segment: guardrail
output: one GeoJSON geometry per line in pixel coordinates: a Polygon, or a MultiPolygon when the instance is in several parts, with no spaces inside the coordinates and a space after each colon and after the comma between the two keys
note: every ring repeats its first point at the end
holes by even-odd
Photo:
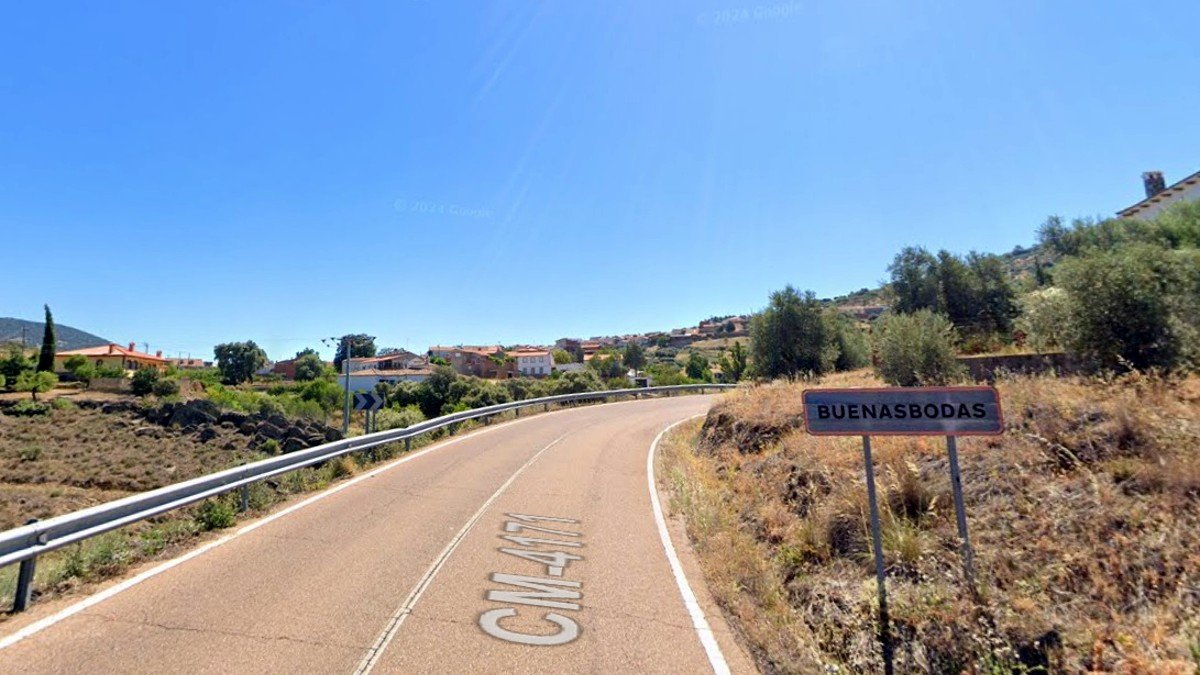
{"type": "Polygon", "coordinates": [[[519,416],[521,409],[540,406],[547,411],[550,405],[653,394],[694,393],[732,388],[736,385],[704,384],[638,388],[567,394],[518,401],[453,413],[404,428],[378,432],[323,444],[276,457],[261,460],[41,521],[35,521],[0,533],[0,568],[20,562],[13,612],[23,611],[29,603],[37,556],[80,542],[92,537],[240,488],[244,509],[249,484],[356,452],[399,441],[406,441],[406,451],[411,449],[411,438],[448,427],[452,435],[460,423],[513,411],[519,416]]]}

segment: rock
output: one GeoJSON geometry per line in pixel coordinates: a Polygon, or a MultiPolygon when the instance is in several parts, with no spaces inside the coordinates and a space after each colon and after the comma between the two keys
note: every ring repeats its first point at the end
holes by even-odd
{"type": "Polygon", "coordinates": [[[250,435],[255,433],[257,429],[257,424],[251,420],[247,419],[247,420],[240,424],[238,428],[241,433],[245,435],[250,435]]]}
{"type": "Polygon", "coordinates": [[[205,443],[217,437],[218,433],[214,427],[210,425],[206,425],[200,429],[198,436],[198,440],[205,443]]]}
{"type": "Polygon", "coordinates": [[[289,426],[289,422],[287,418],[277,413],[272,413],[265,418],[265,421],[275,427],[283,429],[289,426]]]}
{"type": "Polygon", "coordinates": [[[306,448],[307,446],[300,438],[290,437],[283,443],[282,450],[284,454],[295,452],[306,448]]]}
{"type": "Polygon", "coordinates": [[[232,431],[238,428],[235,424],[229,421],[221,421],[219,426],[223,429],[232,431]]]}
{"type": "Polygon", "coordinates": [[[307,447],[312,447],[324,444],[326,441],[324,435],[310,435],[303,439],[307,447]]]}
{"type": "Polygon", "coordinates": [[[332,442],[343,439],[342,433],[337,429],[330,427],[328,427],[323,431],[326,442],[332,442]]]}
{"type": "Polygon", "coordinates": [[[134,430],[135,436],[146,437],[161,438],[161,430],[155,427],[141,427],[134,430]]]}
{"type": "Polygon", "coordinates": [[[268,421],[262,421],[257,427],[257,433],[267,438],[271,438],[277,440],[283,440],[286,435],[285,429],[272,424],[268,421]]]}
{"type": "Polygon", "coordinates": [[[235,441],[231,440],[223,444],[222,449],[229,451],[233,451],[238,448],[238,444],[235,441]]]}
{"type": "Polygon", "coordinates": [[[218,418],[219,422],[221,422],[223,427],[227,423],[231,425],[231,427],[240,427],[249,420],[249,415],[243,413],[232,411],[225,411],[220,414],[218,418]]]}
{"type": "Polygon", "coordinates": [[[189,426],[215,423],[218,419],[219,411],[215,404],[204,400],[193,400],[176,407],[169,417],[169,426],[189,426]]]}
{"type": "Polygon", "coordinates": [[[124,401],[119,401],[105,404],[101,407],[101,411],[106,414],[114,414],[139,411],[139,406],[135,403],[124,401]]]}

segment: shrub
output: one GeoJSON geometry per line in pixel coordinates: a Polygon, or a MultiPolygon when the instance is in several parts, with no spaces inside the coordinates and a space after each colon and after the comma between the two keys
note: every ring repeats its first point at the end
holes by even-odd
{"type": "Polygon", "coordinates": [[[1194,250],[1172,251],[1148,244],[1135,244],[1116,250],[1097,252],[1063,261],[1057,269],[1056,277],[1068,296],[1069,321],[1067,339],[1070,350],[1100,368],[1111,369],[1182,368],[1194,361],[1198,347],[1197,335],[1200,328],[1200,253],[1194,250]]]}
{"type": "Polygon", "coordinates": [[[379,411],[376,417],[376,424],[379,430],[385,430],[401,428],[405,428],[424,421],[425,417],[417,405],[409,405],[399,408],[386,408],[379,411]]]}
{"type": "Polygon", "coordinates": [[[50,406],[44,403],[26,399],[24,399],[4,410],[6,414],[16,416],[31,416],[48,414],[50,410],[50,406]]]}
{"type": "Polygon", "coordinates": [[[159,375],[158,371],[152,368],[144,368],[136,371],[131,379],[130,387],[133,394],[139,396],[144,396],[153,392],[155,386],[159,379],[159,375]]]}
{"type": "Polygon", "coordinates": [[[953,326],[946,318],[929,310],[921,310],[912,314],[890,314],[879,322],[875,348],[878,359],[877,372],[883,380],[895,386],[915,386],[944,384],[960,376],[962,368],[956,359],[956,338],[953,326]]]}
{"type": "Polygon", "coordinates": [[[21,373],[17,379],[14,387],[17,391],[30,392],[33,401],[37,401],[37,394],[51,390],[58,382],[57,376],[53,372],[27,370],[21,373]]]}
{"type": "Polygon", "coordinates": [[[124,370],[115,366],[104,365],[95,369],[95,378],[100,379],[123,379],[126,375],[124,370]]]}
{"type": "Polygon", "coordinates": [[[52,400],[50,404],[55,410],[74,410],[78,407],[75,402],[67,398],[58,397],[52,400]]]}
{"type": "Polygon", "coordinates": [[[1020,299],[1021,314],[1017,321],[1017,327],[1026,334],[1027,342],[1036,352],[1041,353],[1063,345],[1069,313],[1068,295],[1063,289],[1056,287],[1049,287],[1026,294],[1020,299]]]}
{"type": "Polygon", "coordinates": [[[160,398],[164,398],[178,395],[180,391],[180,386],[178,380],[167,378],[160,378],[155,381],[152,386],[153,393],[160,398]]]}
{"type": "Polygon", "coordinates": [[[201,506],[197,515],[197,520],[205,530],[224,529],[236,524],[236,512],[233,506],[226,500],[218,498],[205,501],[201,506]]]}

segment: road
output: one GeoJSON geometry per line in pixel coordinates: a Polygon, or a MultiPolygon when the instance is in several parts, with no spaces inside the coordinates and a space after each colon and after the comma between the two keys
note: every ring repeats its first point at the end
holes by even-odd
{"type": "MultiPolygon", "coordinates": [[[[45,617],[0,651],[0,673],[317,672],[321,673],[496,672],[673,672],[754,671],[713,604],[677,523],[670,528],[684,584],[669,560],[647,481],[647,455],[653,441],[670,424],[707,411],[712,397],[688,396],[591,406],[528,417],[444,441],[242,528],[200,552],[45,617]],[[683,595],[690,586],[699,600],[688,607],[683,595]]],[[[21,625],[6,625],[0,632],[10,634],[21,625]]]]}

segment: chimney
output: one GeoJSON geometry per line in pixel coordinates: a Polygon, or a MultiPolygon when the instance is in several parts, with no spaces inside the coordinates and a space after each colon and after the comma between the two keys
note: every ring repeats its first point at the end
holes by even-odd
{"type": "Polygon", "coordinates": [[[128,344],[128,351],[135,351],[135,347],[136,343],[135,342],[131,342],[129,343],[128,344]]]}
{"type": "Polygon", "coordinates": [[[161,350],[157,350],[155,355],[156,357],[161,358],[162,356],[162,352],[161,350]]]}
{"type": "Polygon", "coordinates": [[[1147,199],[1154,197],[1165,190],[1165,181],[1162,171],[1149,171],[1143,173],[1142,176],[1147,199]]]}

